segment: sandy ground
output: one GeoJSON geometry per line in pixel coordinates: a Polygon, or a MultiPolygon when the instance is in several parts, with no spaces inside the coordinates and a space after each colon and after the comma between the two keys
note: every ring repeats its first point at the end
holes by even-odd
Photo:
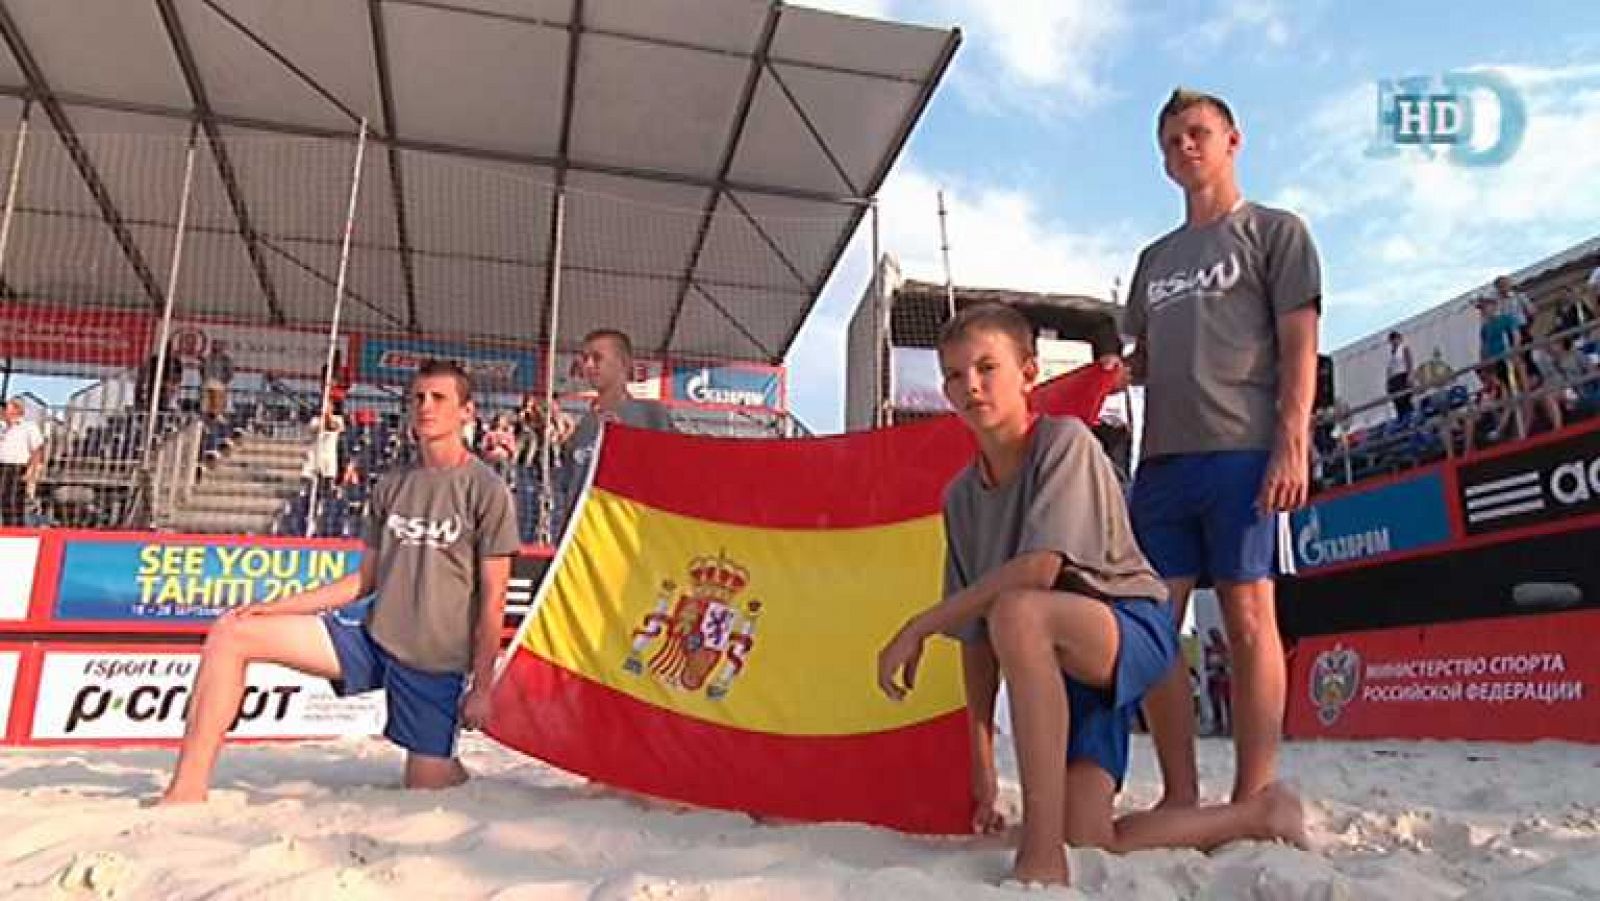
{"type": "MultiPolygon", "coordinates": [[[[1023,898],[1023,893],[998,886],[1010,856],[1000,839],[920,839],[860,826],[770,826],[739,815],[649,808],[473,737],[465,753],[478,778],[461,788],[433,795],[396,791],[398,754],[378,740],[229,748],[209,805],[155,810],[140,805],[159,788],[173,756],[167,751],[0,751],[0,898],[218,898],[775,899],[785,901],[1023,898]]],[[[1600,749],[1563,744],[1365,743],[1290,745],[1282,769],[1307,797],[1316,855],[1277,845],[1241,843],[1214,852],[1163,851],[1116,857],[1093,851],[1073,851],[1074,888],[1044,894],[1051,897],[1122,899],[1479,899],[1545,901],[1600,898],[1600,749]]],[[[1152,803],[1160,787],[1149,746],[1140,739],[1123,804],[1152,803]]],[[[1209,794],[1225,791],[1231,767],[1230,745],[1204,740],[1201,768],[1209,794]]],[[[1005,802],[1014,814],[1018,800],[1013,766],[1006,760],[1005,802]]]]}

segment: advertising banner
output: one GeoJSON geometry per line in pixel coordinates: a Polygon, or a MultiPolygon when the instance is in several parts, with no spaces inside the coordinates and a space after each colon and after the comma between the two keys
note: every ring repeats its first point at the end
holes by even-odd
{"type": "Polygon", "coordinates": [[[484,391],[530,391],[538,384],[540,369],[538,355],[534,350],[508,347],[489,347],[418,338],[375,336],[365,336],[360,343],[359,360],[359,380],[384,384],[403,384],[408,382],[423,362],[429,359],[449,360],[461,364],[484,391]]]}
{"type": "MultiPolygon", "coordinates": [[[[131,652],[49,650],[45,654],[31,732],[32,739],[118,741],[181,738],[191,683],[199,664],[199,654],[165,650],[131,652]]],[[[383,725],[385,707],[380,692],[344,700],[334,696],[327,682],[273,665],[256,664],[247,669],[247,689],[237,719],[229,734],[245,738],[306,738],[375,734],[383,725]]]]}
{"type": "Polygon", "coordinates": [[[85,537],[65,539],[53,615],[59,620],[114,621],[205,622],[235,607],[268,602],[334,581],[357,571],[360,551],[309,545],[260,544],[242,540],[237,544],[201,543],[190,540],[97,539],[85,537]]]}
{"type": "MultiPolygon", "coordinates": [[[[326,361],[328,342],[327,332],[238,325],[196,320],[183,320],[174,323],[171,350],[187,361],[196,361],[204,357],[220,342],[237,370],[300,377],[319,377],[326,361]]],[[[349,335],[341,335],[338,342],[341,359],[349,361],[349,335]]]]}
{"type": "Polygon", "coordinates": [[[1296,571],[1303,574],[1333,565],[1378,559],[1392,553],[1417,549],[1448,541],[1451,537],[1447,496],[1443,479],[1437,471],[1328,499],[1314,499],[1312,504],[1291,514],[1296,571]]]}
{"type": "Polygon", "coordinates": [[[1286,731],[1295,738],[1391,738],[1523,741],[1550,739],[1600,743],[1600,658],[1592,653],[1593,637],[1600,628],[1600,610],[1475,621],[1425,627],[1327,636],[1302,641],[1294,651],[1286,731]]]}
{"type": "Polygon", "coordinates": [[[38,560],[41,539],[35,535],[0,535],[0,570],[5,576],[0,582],[0,621],[15,621],[27,618],[38,560]]]}
{"type": "Polygon", "coordinates": [[[1581,529],[1466,548],[1443,547],[1440,551],[1371,565],[1354,564],[1325,572],[1278,580],[1278,619],[1284,635],[1293,637],[1567,610],[1600,605],[1600,555],[1595,554],[1597,529],[1581,529]]]}
{"type": "Polygon", "coordinates": [[[747,366],[675,364],[672,371],[672,399],[699,405],[723,407],[747,407],[776,410],[783,409],[783,369],[769,367],[747,366]]]}
{"type": "Polygon", "coordinates": [[[11,710],[17,685],[17,676],[20,663],[20,653],[15,651],[0,651],[0,743],[5,739],[9,727],[11,710]]]}
{"type": "MultiPolygon", "coordinates": [[[[627,387],[631,397],[646,400],[660,400],[662,396],[662,383],[665,370],[664,364],[658,360],[635,359],[631,378],[627,387]]],[[[578,354],[571,354],[557,362],[555,393],[558,397],[567,396],[592,396],[594,392],[582,375],[578,354]]]]}
{"type": "Polygon", "coordinates": [[[1600,513],[1600,427],[1506,455],[1498,456],[1460,466],[1460,497],[1467,534],[1477,535],[1527,526],[1547,524],[1600,513]]]}
{"type": "Polygon", "coordinates": [[[123,368],[142,364],[149,354],[154,322],[144,313],[102,308],[61,309],[8,302],[0,304],[0,356],[25,369],[31,364],[50,364],[69,363],[123,368]]]}

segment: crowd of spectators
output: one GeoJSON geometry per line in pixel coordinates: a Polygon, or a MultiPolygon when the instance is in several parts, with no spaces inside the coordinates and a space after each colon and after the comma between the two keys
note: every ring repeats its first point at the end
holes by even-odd
{"type": "Polygon", "coordinates": [[[1336,405],[1319,422],[1316,435],[1318,481],[1328,486],[1431,462],[1445,456],[1465,454],[1496,444],[1562,428],[1600,413],[1600,266],[1583,283],[1553,291],[1534,302],[1507,277],[1496,278],[1491,290],[1469,301],[1479,315],[1479,351],[1476,361],[1447,361],[1437,346],[1420,366],[1401,332],[1389,333],[1385,381],[1392,418],[1368,428],[1345,430],[1351,412],[1336,405]]]}

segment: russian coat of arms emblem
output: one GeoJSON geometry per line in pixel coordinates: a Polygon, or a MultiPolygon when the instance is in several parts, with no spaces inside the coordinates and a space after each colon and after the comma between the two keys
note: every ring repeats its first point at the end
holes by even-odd
{"type": "Polygon", "coordinates": [[[1354,649],[1337,645],[1333,648],[1322,652],[1313,661],[1308,682],[1310,698],[1316,707],[1319,721],[1325,726],[1331,726],[1338,718],[1344,708],[1355,696],[1361,680],[1361,658],[1354,649]]]}
{"type": "Polygon", "coordinates": [[[754,598],[741,603],[738,596],[750,585],[749,571],[723,554],[694,557],[687,566],[688,588],[680,592],[674,580],[662,580],[653,608],[633,632],[630,651],[622,667],[635,675],[647,674],[668,687],[689,692],[704,691],[709,700],[723,699],[744,669],[755,642],[755,624],[763,604],[754,598]]]}

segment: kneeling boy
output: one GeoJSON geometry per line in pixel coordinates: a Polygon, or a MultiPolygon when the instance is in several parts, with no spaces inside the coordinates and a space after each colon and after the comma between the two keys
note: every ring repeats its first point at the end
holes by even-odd
{"type": "Polygon", "coordinates": [[[270,662],[329,679],[341,695],[385,689],[389,711],[384,735],[407,751],[404,784],[409,788],[444,788],[468,778],[454,752],[459,727],[479,728],[488,718],[490,685],[501,634],[511,558],[520,551],[516,520],[507,484],[464,446],[461,429],[475,416],[470,378],[454,363],[430,361],[421,367],[411,386],[411,417],[421,461],[383,476],[373,494],[363,559],[358,573],[322,587],[270,603],[232,609],[213,626],[206,639],[178,763],[162,803],[205,801],[212,771],[225,734],[239,709],[249,662],[270,662]],[[366,622],[355,625],[325,614],[375,591],[376,597],[366,622]]]}
{"type": "Polygon", "coordinates": [[[1063,842],[1121,852],[1150,847],[1190,846],[1206,849],[1240,838],[1304,840],[1299,799],[1279,786],[1237,805],[1141,812],[1113,821],[1113,800],[1126,770],[1131,719],[1143,696],[1177,661],[1177,639],[1162,583],[1136,545],[1115,473],[1089,429],[1077,420],[1040,417],[1030,411],[1028,394],[1038,373],[1033,329],[1015,309],[993,304],[963,309],[942,331],[938,346],[946,396],[978,440],[979,456],[947,489],[944,511],[947,539],[946,599],[909,620],[879,654],[878,683],[891,698],[911,690],[924,641],[938,633],[963,640],[963,670],[974,733],[974,827],[996,827],[993,711],[1000,676],[1008,682],[1023,801],[1022,835],[1013,875],[1024,882],[1064,883],[1069,879],[1063,842]]]}

